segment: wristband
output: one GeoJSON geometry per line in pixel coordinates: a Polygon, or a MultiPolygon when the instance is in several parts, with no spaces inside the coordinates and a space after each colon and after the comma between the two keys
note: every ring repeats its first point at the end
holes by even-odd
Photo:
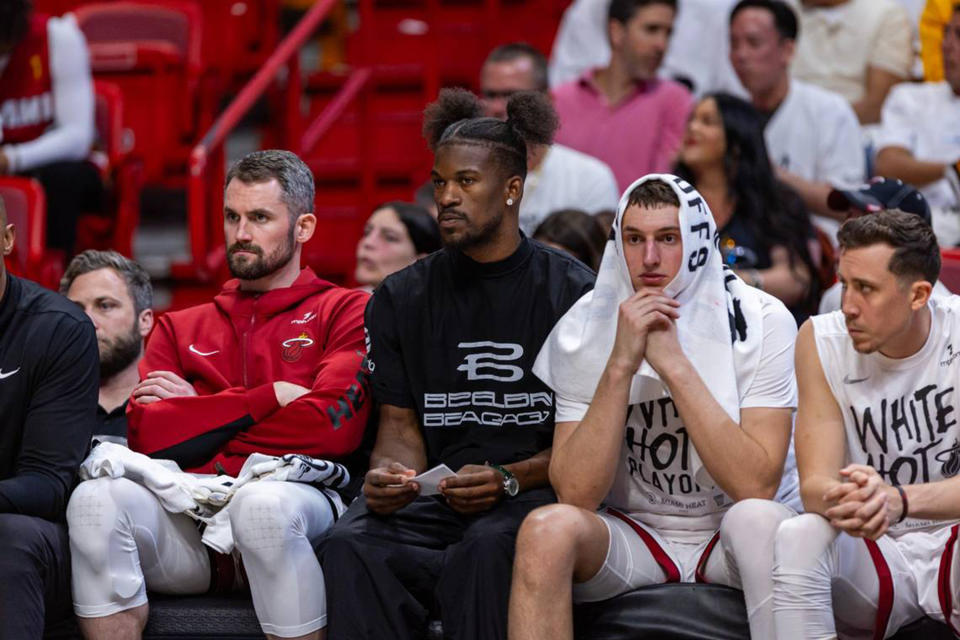
{"type": "Polygon", "coordinates": [[[908,514],[908,501],[907,496],[905,490],[899,485],[894,487],[898,492],[900,496],[902,504],[902,510],[900,518],[893,524],[898,524],[907,518],[908,514]]]}

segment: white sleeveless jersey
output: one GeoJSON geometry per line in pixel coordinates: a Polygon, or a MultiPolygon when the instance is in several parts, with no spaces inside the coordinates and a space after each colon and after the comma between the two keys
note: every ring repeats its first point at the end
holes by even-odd
{"type": "MultiPolygon", "coordinates": [[[[698,482],[690,461],[694,447],[678,411],[665,386],[660,385],[661,391],[632,405],[629,409],[619,463],[620,468],[604,503],[627,513],[632,517],[661,531],[716,531],[725,512],[735,502],[718,487],[698,482]]],[[[796,326],[794,319],[780,302],[767,294],[756,291],[761,300],[764,332],[758,360],[735,351],[734,366],[741,409],[762,407],[775,408],[796,408],[796,390],[793,361],[796,326]],[[745,362],[757,362],[755,366],[745,366],[745,362]]],[[[589,405],[569,401],[557,395],[557,422],[582,420],[589,405]]]]}
{"type": "MultiPolygon", "coordinates": [[[[960,396],[957,389],[960,372],[960,295],[929,302],[932,314],[930,333],[924,345],[917,353],[903,359],[890,359],[879,353],[861,354],[855,351],[847,331],[843,314],[839,311],[813,317],[815,341],[824,374],[843,416],[846,440],[846,462],[872,466],[890,484],[903,485],[933,482],[956,476],[960,469],[960,396]]],[[[893,534],[946,523],[909,518],[891,529],[893,534]]]]}

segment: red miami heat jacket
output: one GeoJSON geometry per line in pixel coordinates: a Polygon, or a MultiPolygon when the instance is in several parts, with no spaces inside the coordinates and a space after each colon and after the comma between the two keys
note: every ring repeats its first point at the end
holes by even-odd
{"type": "Polygon", "coordinates": [[[248,455],[255,452],[274,455],[295,452],[333,460],[353,452],[360,444],[369,410],[363,325],[363,313],[369,294],[337,287],[317,277],[310,269],[304,269],[291,287],[255,294],[241,292],[238,280],[229,280],[213,302],[166,314],[159,321],[138,367],[142,379],[150,371],[168,370],[192,383],[199,396],[171,398],[144,405],[131,398],[128,407],[128,446],[153,457],[176,460],[184,470],[203,473],[225,472],[236,476],[248,455]],[[275,381],[285,381],[311,388],[311,392],[281,409],[272,386],[275,381]]]}

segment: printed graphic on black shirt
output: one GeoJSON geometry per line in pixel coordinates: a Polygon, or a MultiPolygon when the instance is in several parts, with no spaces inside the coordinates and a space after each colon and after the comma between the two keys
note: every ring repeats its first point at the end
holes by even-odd
{"type": "Polygon", "coordinates": [[[551,446],[554,420],[554,397],[552,391],[531,372],[537,353],[553,326],[572,304],[592,287],[594,274],[574,261],[525,239],[513,256],[494,264],[478,264],[455,252],[440,251],[386,280],[373,296],[367,310],[366,325],[368,329],[372,387],[380,402],[415,409],[421,422],[430,466],[442,462],[456,470],[465,464],[504,464],[528,458],[551,446]]]}

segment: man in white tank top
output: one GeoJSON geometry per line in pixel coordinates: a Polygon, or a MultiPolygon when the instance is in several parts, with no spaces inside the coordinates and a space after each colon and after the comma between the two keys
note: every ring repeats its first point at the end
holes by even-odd
{"type": "Polygon", "coordinates": [[[904,625],[925,615],[957,627],[956,522],[960,517],[960,478],[960,401],[957,378],[960,371],[960,297],[930,299],[940,268],[940,254],[933,230],[920,217],[894,209],[847,221],[839,231],[839,277],[843,290],[841,310],[811,318],[798,332],[796,364],[799,392],[796,443],[801,493],[807,513],[783,523],[777,531],[774,578],[774,613],[777,639],[886,638],[904,625]]]}
{"type": "Polygon", "coordinates": [[[651,175],[634,182],[623,195],[592,293],[581,298],[555,326],[538,357],[533,371],[555,391],[558,405],[549,476],[561,503],[540,508],[527,517],[518,536],[509,621],[511,640],[572,639],[572,602],[602,601],[645,585],[669,582],[715,582],[743,589],[753,638],[773,638],[772,573],[774,535],[780,523],[796,513],[788,507],[754,498],[773,498],[780,484],[788,449],[796,391],[792,367],[792,345],[796,330],[792,317],[779,300],[745,284],[723,265],[715,243],[716,224],[695,188],[675,176],[651,175]],[[758,515],[754,505],[772,506],[758,515]]]}

